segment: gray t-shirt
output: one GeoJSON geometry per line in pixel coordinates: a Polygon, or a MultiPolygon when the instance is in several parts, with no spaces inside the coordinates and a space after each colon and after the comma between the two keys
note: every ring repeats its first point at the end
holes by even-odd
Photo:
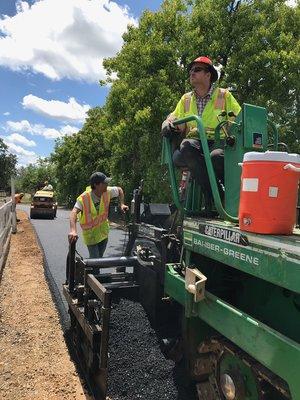
{"type": "MultiPolygon", "coordinates": [[[[110,190],[110,199],[115,198],[119,196],[119,192],[118,187],[114,186],[116,187],[108,187],[108,190],[110,190]]],[[[91,193],[91,197],[96,209],[98,209],[100,204],[101,198],[97,197],[93,191],[91,193]]],[[[74,206],[74,207],[82,211],[82,206],[80,202],[78,201],[77,200],[74,206]]]]}

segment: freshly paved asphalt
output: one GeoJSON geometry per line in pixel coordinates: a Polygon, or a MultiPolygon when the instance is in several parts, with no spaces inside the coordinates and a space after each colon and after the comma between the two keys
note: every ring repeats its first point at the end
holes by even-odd
{"type": "MultiPolygon", "coordinates": [[[[63,326],[67,326],[68,322],[67,305],[62,293],[62,285],[65,281],[66,258],[68,251],[68,242],[67,238],[69,230],[69,218],[70,210],[58,209],[57,216],[54,220],[42,219],[32,219],[30,220],[35,230],[44,254],[45,264],[45,274],[48,280],[50,288],[60,315],[63,326]]],[[[124,243],[126,240],[126,234],[124,230],[111,227],[108,244],[104,256],[115,256],[122,255],[124,248],[124,243]]],[[[77,250],[83,258],[88,258],[88,253],[87,248],[82,242],[80,225],[78,225],[79,238],[76,245],[77,250]]],[[[19,204],[18,209],[25,211],[29,216],[29,206],[19,204]]]]}

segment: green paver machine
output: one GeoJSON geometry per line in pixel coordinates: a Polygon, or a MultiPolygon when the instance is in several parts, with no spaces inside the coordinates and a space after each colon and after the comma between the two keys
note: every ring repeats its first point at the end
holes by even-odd
{"type": "MultiPolygon", "coordinates": [[[[300,231],[296,228],[291,236],[263,235],[239,230],[238,217],[241,169],[244,153],[251,151],[266,151],[271,144],[276,152],[279,144],[276,127],[268,120],[266,109],[244,103],[240,113],[229,127],[222,121],[215,130],[215,147],[219,145],[221,129],[225,132],[225,200],[221,201],[202,122],[198,116],[193,116],[174,122],[178,125],[195,119],[203,149],[214,199],[216,218],[203,217],[203,195],[194,180],[189,179],[187,185],[179,190],[176,171],[172,162],[171,139],[163,138],[162,161],[168,167],[174,203],[176,207],[175,216],[169,226],[142,222],[142,188],[135,190],[133,202],[133,222],[129,226],[129,238],[123,257],[83,260],[75,257],[75,247],[71,248],[67,271],[67,281],[64,287],[64,293],[69,304],[75,344],[84,358],[87,370],[96,377],[101,394],[100,398],[105,398],[107,378],[110,296],[121,292],[141,302],[160,341],[162,349],[168,358],[185,364],[187,383],[194,387],[195,398],[199,400],[272,400],[287,399],[300,400],[300,269],[300,231]],[[100,273],[102,268],[118,267],[115,272],[100,273]]],[[[166,208],[158,205],[151,210],[157,221],[160,215],[167,216],[166,208]]]]}
{"type": "MultiPolygon", "coordinates": [[[[254,400],[300,399],[300,231],[295,228],[293,235],[285,236],[264,235],[240,231],[237,218],[239,203],[241,164],[245,151],[266,151],[271,144],[276,151],[278,147],[278,137],[276,127],[268,121],[266,109],[244,103],[239,115],[226,133],[225,158],[225,201],[223,206],[221,202],[202,123],[200,117],[192,116],[175,122],[179,124],[193,120],[197,122],[199,138],[202,144],[215,204],[220,218],[207,219],[196,216],[201,208],[201,195],[194,181],[189,181],[185,201],[181,201],[172,160],[170,139],[164,139],[163,160],[168,166],[171,179],[174,202],[183,213],[182,250],[179,263],[166,263],[164,293],[183,307],[182,336],[190,378],[195,381],[199,399],[254,400]]],[[[220,123],[215,132],[216,146],[225,123],[220,123]]]]}

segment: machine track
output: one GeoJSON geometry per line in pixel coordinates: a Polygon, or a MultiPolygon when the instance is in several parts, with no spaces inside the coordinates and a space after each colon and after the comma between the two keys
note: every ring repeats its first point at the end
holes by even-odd
{"type": "Polygon", "coordinates": [[[236,346],[225,338],[221,337],[216,337],[201,343],[198,347],[198,352],[199,356],[194,364],[193,373],[194,377],[200,382],[196,385],[199,400],[223,400],[224,398],[220,386],[220,373],[222,360],[228,355],[232,356],[234,361],[231,371],[237,382],[240,378],[240,388],[236,389],[241,393],[236,397],[240,400],[246,398],[258,400],[268,400],[275,399],[290,400],[291,397],[288,386],[285,382],[236,346]],[[250,397],[246,397],[248,387],[246,389],[243,381],[253,379],[253,391],[250,397]],[[241,363],[245,366],[245,371],[241,367],[241,363]]]}

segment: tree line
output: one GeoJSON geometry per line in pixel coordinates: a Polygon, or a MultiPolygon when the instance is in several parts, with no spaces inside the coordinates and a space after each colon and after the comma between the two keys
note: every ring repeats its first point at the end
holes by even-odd
{"type": "Polygon", "coordinates": [[[0,190],[3,191],[10,191],[10,183],[11,177],[15,175],[17,171],[16,167],[17,163],[17,157],[9,152],[8,147],[0,137],[0,190]]]}
{"type": "Polygon", "coordinates": [[[54,151],[47,160],[41,160],[36,166],[30,165],[19,172],[19,184],[25,190],[31,190],[39,179],[50,180],[56,189],[60,202],[70,205],[85,188],[92,172],[99,170],[113,177],[113,183],[123,186],[128,199],[143,178],[145,196],[157,202],[170,200],[167,174],[160,164],[161,140],[160,131],[161,123],[174,108],[181,95],[190,90],[186,66],[199,55],[209,55],[221,69],[220,86],[230,88],[240,103],[249,103],[268,108],[269,117],[279,126],[280,138],[289,145],[291,151],[300,151],[295,135],[299,135],[300,111],[299,71],[300,59],[300,10],[299,1],[295,7],[288,6],[285,0],[165,0],[157,12],[144,11],[137,27],[130,26],[123,36],[124,44],[117,55],[104,61],[107,77],[100,85],[110,84],[110,91],[103,106],[91,109],[83,127],[78,133],[57,140],[54,151]]]}

